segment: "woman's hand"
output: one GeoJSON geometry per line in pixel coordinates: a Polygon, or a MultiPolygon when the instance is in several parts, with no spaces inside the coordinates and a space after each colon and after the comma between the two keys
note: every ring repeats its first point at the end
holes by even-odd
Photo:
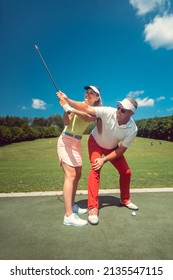
{"type": "Polygon", "coordinates": [[[56,94],[60,101],[63,97],[64,100],[68,101],[68,98],[66,94],[60,91],[59,90],[56,94]]]}
{"type": "Polygon", "coordinates": [[[66,100],[64,98],[60,98],[59,101],[59,102],[62,107],[66,104],[68,104],[66,100]]]}

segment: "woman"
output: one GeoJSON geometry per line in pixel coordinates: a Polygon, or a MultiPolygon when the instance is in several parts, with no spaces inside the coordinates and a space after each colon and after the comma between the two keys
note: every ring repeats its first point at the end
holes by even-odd
{"type": "MultiPolygon", "coordinates": [[[[78,205],[74,203],[75,199],[76,192],[79,180],[81,176],[82,166],[82,156],[81,143],[82,135],[85,131],[89,124],[89,122],[95,121],[97,118],[94,116],[75,110],[75,114],[73,113],[68,114],[64,111],[64,122],[65,128],[60,136],[58,140],[57,150],[60,162],[64,172],[64,179],[63,192],[65,209],[64,222],[63,220],[64,225],[73,226],[82,226],[87,225],[87,221],[79,218],[78,214],[82,214],[87,212],[87,209],[81,209],[78,205]]],[[[85,86],[84,88],[86,91],[84,98],[84,102],[89,105],[96,106],[101,106],[101,102],[100,91],[96,86],[85,86]]],[[[68,103],[62,98],[60,98],[60,102],[61,106],[65,107],[68,103]]]]}

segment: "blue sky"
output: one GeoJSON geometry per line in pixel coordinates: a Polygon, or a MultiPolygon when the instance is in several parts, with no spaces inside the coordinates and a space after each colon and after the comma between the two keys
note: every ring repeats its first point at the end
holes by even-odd
{"type": "Polygon", "coordinates": [[[48,117],[54,114],[62,114],[63,110],[58,103],[55,89],[34,46],[37,45],[53,76],[60,90],[64,91],[71,98],[79,101],[83,100],[85,85],[96,85],[101,89],[103,104],[107,106],[116,106],[116,101],[128,96],[134,97],[139,102],[139,107],[133,119],[166,116],[173,114],[173,1],[167,0],[34,0],[0,0],[0,93],[1,97],[0,108],[0,116],[48,117]]]}

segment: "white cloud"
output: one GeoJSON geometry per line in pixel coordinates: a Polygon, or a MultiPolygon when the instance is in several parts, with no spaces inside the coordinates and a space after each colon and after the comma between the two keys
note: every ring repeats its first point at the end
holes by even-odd
{"type": "Polygon", "coordinates": [[[150,98],[147,97],[143,99],[137,98],[136,100],[138,104],[139,107],[153,107],[154,105],[154,100],[150,98]]]}
{"type": "Polygon", "coordinates": [[[158,101],[165,100],[165,96],[161,96],[157,98],[156,97],[156,101],[158,101]]]}
{"type": "Polygon", "coordinates": [[[135,97],[140,95],[143,94],[144,94],[144,90],[140,90],[136,91],[130,91],[127,96],[132,98],[136,98],[135,97]]]}
{"type": "Polygon", "coordinates": [[[21,108],[23,110],[27,110],[27,107],[23,105],[21,108]]]}
{"type": "Polygon", "coordinates": [[[169,15],[167,15],[162,17],[158,16],[156,16],[152,22],[146,25],[145,26],[144,35],[145,33],[145,41],[150,43],[151,46],[155,49],[160,48],[158,47],[163,47],[169,50],[172,49],[173,49],[173,14],[169,15]]]}
{"type": "Polygon", "coordinates": [[[42,100],[38,99],[34,99],[33,97],[32,102],[32,108],[37,109],[46,110],[46,103],[42,100]]]}
{"type": "Polygon", "coordinates": [[[130,0],[130,4],[137,10],[137,14],[141,16],[153,11],[154,10],[159,7],[163,9],[163,8],[167,3],[169,7],[169,0],[130,0]]]}
{"type": "Polygon", "coordinates": [[[169,11],[171,7],[171,0],[129,0],[129,2],[133,7],[133,8],[137,10],[137,14],[140,16],[144,16],[145,14],[153,12],[158,15],[154,17],[152,21],[145,25],[144,30],[144,40],[150,44],[153,49],[164,48],[168,50],[169,50],[173,49],[173,14],[169,13],[169,11]]]}
{"type": "Polygon", "coordinates": [[[21,110],[28,110],[30,108],[28,107],[29,106],[21,105],[22,104],[18,105],[18,108],[21,110]]]}

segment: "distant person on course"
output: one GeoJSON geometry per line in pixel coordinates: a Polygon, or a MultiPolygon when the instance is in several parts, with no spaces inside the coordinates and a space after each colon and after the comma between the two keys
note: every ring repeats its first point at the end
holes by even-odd
{"type": "MultiPolygon", "coordinates": [[[[64,172],[64,179],[63,192],[65,209],[64,222],[63,220],[64,225],[70,226],[76,226],[80,227],[86,225],[87,225],[88,221],[79,218],[78,214],[82,214],[87,213],[87,209],[83,209],[78,206],[75,202],[75,197],[78,184],[79,180],[81,176],[82,166],[82,156],[81,143],[82,135],[85,131],[89,124],[89,122],[97,121],[97,125],[101,127],[101,123],[96,116],[93,116],[87,113],[81,112],[76,110],[75,113],[64,113],[64,123],[65,127],[62,133],[58,139],[57,150],[60,162],[64,172]]],[[[92,107],[93,106],[101,106],[101,101],[100,90],[95,86],[85,86],[84,88],[86,91],[84,97],[84,102],[81,104],[87,104],[92,107]]],[[[62,107],[66,110],[67,103],[60,95],[59,100],[62,107]]]]}
{"type": "Polygon", "coordinates": [[[131,171],[124,156],[125,152],[137,135],[137,127],[132,117],[136,110],[138,105],[134,99],[130,98],[126,98],[118,102],[118,108],[108,107],[93,107],[88,104],[75,101],[70,99],[64,94],[59,92],[57,94],[59,98],[64,98],[70,104],[66,108],[68,111],[75,112],[79,110],[97,117],[101,119],[102,123],[102,133],[99,133],[97,127],[94,128],[89,138],[88,143],[89,155],[91,164],[91,168],[88,179],[88,206],[89,212],[88,221],[95,226],[99,221],[99,200],[98,195],[100,183],[100,172],[103,165],[108,161],[116,168],[120,176],[119,184],[120,182],[120,203],[121,205],[133,210],[138,210],[138,206],[132,203],[130,199],[130,189],[131,171]]]}

